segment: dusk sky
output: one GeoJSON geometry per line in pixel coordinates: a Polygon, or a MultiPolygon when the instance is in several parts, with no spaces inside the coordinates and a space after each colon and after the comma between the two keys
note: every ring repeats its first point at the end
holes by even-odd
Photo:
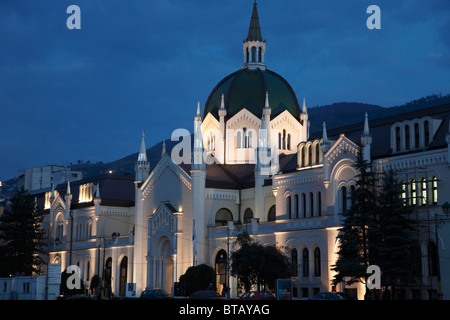
{"type": "MultiPolygon", "coordinates": [[[[50,164],[67,165],[78,160],[110,162],[139,151],[141,132],[145,131],[147,148],[169,137],[176,128],[192,130],[198,100],[203,107],[210,92],[221,79],[240,68],[243,62],[242,43],[247,35],[254,0],[217,1],[145,0],[118,1],[114,0],[0,0],[0,181],[17,176],[17,170],[50,164]],[[70,15],[66,11],[69,5],[78,5],[81,10],[81,30],[68,30],[66,22],[70,15]]],[[[279,0],[275,1],[259,0],[258,7],[262,35],[267,44],[266,63],[268,68],[284,77],[293,88],[299,100],[306,98],[307,107],[311,107],[345,101],[369,103],[389,107],[435,93],[450,94],[450,0],[279,0]],[[367,7],[373,4],[381,8],[381,30],[369,30],[366,25],[367,7]]]]}

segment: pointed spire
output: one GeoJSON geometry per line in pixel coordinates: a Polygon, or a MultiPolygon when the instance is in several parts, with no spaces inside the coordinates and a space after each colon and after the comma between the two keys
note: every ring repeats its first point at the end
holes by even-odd
{"type": "Polygon", "coordinates": [[[67,184],[67,189],[66,194],[69,195],[71,194],[70,181],[68,181],[67,184]]]}
{"type": "Polygon", "coordinates": [[[163,157],[166,152],[166,147],[165,138],[163,141],[162,148],[162,152],[161,157],[163,157]]]}
{"type": "Polygon", "coordinates": [[[145,140],[144,131],[142,133],[142,138],[141,142],[140,151],[138,157],[138,162],[147,162],[147,157],[145,144],[145,140]]]}
{"type": "Polygon", "coordinates": [[[269,101],[268,95],[269,97],[268,91],[266,91],[265,107],[266,108],[270,108],[269,101]]]}
{"type": "Polygon", "coordinates": [[[328,142],[326,127],[326,124],[324,120],[322,127],[323,125],[323,135],[322,133],[323,139],[323,143],[328,142]]]}
{"type": "Polygon", "coordinates": [[[248,34],[246,41],[263,41],[260,27],[256,0],[255,1],[253,5],[253,9],[248,34]]]}
{"type": "Polygon", "coordinates": [[[223,109],[221,110],[225,109],[224,96],[224,94],[222,94],[221,99],[221,104],[220,109],[223,109]]]}
{"type": "Polygon", "coordinates": [[[369,135],[370,134],[369,131],[368,116],[367,111],[365,114],[364,130],[363,134],[365,135],[369,135]]]}
{"type": "Polygon", "coordinates": [[[197,110],[195,120],[197,121],[201,121],[202,119],[200,109],[200,101],[198,101],[197,110]]]}
{"type": "Polygon", "coordinates": [[[303,99],[302,113],[305,113],[306,115],[307,111],[305,99],[305,96],[303,99]]]}

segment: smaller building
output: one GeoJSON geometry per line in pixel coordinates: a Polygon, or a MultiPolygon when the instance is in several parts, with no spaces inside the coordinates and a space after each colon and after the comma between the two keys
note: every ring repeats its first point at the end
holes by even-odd
{"type": "Polygon", "coordinates": [[[43,275],[37,276],[21,276],[0,278],[0,300],[55,300],[59,295],[59,286],[52,286],[48,293],[48,299],[46,289],[47,281],[47,276],[43,275]]]}
{"type": "Polygon", "coordinates": [[[39,166],[28,169],[23,169],[18,172],[18,174],[20,181],[20,185],[30,192],[47,188],[50,188],[52,184],[56,185],[70,181],[75,181],[80,180],[84,177],[81,171],[73,171],[69,168],[63,166],[55,165],[48,165],[46,166],[39,166]]]}

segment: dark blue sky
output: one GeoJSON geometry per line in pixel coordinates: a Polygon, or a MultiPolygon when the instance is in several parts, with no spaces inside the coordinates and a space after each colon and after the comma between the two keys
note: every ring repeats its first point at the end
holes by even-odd
{"type": "MultiPolygon", "coordinates": [[[[177,127],[192,130],[197,101],[203,105],[214,86],[224,77],[240,68],[243,60],[242,41],[247,36],[253,1],[234,0],[228,1],[207,0],[197,1],[165,0],[27,0],[1,0],[0,9],[0,181],[14,177],[20,169],[49,164],[67,165],[79,159],[108,162],[138,151],[141,133],[145,130],[147,148],[169,136],[177,127]],[[71,3],[81,7],[81,30],[68,30],[66,9],[71,3]]],[[[275,1],[259,0],[258,6],[262,35],[267,41],[266,63],[268,68],[280,74],[291,84],[299,99],[305,97],[308,107],[344,101],[364,102],[389,107],[434,93],[450,94],[450,0],[316,0],[279,0],[275,1]],[[366,27],[367,7],[376,3],[381,9],[381,30],[370,30],[366,27]]]]}

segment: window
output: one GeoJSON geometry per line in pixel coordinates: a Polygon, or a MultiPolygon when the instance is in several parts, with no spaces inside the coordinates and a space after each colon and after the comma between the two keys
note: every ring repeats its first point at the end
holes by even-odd
{"type": "Polygon", "coordinates": [[[320,149],[318,144],[315,144],[315,164],[319,164],[320,162],[320,149]]]}
{"type": "Polygon", "coordinates": [[[269,209],[268,216],[268,221],[275,221],[276,217],[276,206],[274,205],[269,209]]]}
{"type": "Polygon", "coordinates": [[[244,223],[251,223],[251,219],[253,218],[253,213],[251,209],[249,208],[247,208],[244,213],[244,223]]]}
{"type": "Polygon", "coordinates": [[[398,125],[395,129],[395,139],[396,147],[396,151],[400,151],[401,147],[401,141],[400,128],[398,125]]]}
{"type": "Polygon", "coordinates": [[[355,187],[356,186],[352,185],[350,187],[350,199],[351,207],[353,208],[355,204],[355,199],[356,201],[355,196],[355,187]]]}
{"type": "Polygon", "coordinates": [[[287,196],[286,201],[286,209],[288,218],[290,219],[292,218],[292,214],[291,197],[289,196],[287,196]]]}
{"type": "Polygon", "coordinates": [[[437,250],[436,245],[432,242],[430,242],[428,246],[428,272],[430,276],[435,276],[438,274],[437,269],[437,262],[438,264],[437,257],[437,250]]]}
{"type": "Polygon", "coordinates": [[[287,149],[290,150],[291,148],[291,135],[289,134],[287,134],[287,149]]]}
{"type": "Polygon", "coordinates": [[[405,135],[405,150],[409,150],[410,148],[410,130],[409,125],[405,125],[404,129],[405,135]]]}
{"type": "Polygon", "coordinates": [[[427,146],[429,145],[430,133],[429,121],[425,121],[424,124],[424,145],[427,146]]]}
{"type": "Polygon", "coordinates": [[[302,273],[304,277],[308,277],[309,275],[309,253],[307,248],[305,248],[303,249],[302,258],[302,273]]]}
{"type": "Polygon", "coordinates": [[[404,181],[400,181],[401,187],[402,187],[401,196],[403,204],[404,205],[408,204],[407,203],[407,196],[406,183],[404,181]]]}
{"type": "Polygon", "coordinates": [[[306,218],[306,197],[305,193],[302,193],[301,198],[302,204],[303,218],[306,218]]]}
{"type": "Polygon", "coordinates": [[[298,218],[299,216],[299,199],[298,194],[295,194],[294,199],[294,209],[295,211],[294,218],[298,218]]]}
{"type": "Polygon", "coordinates": [[[292,269],[291,273],[293,277],[297,277],[298,275],[298,256],[297,251],[294,247],[291,252],[291,265],[292,269]]]}
{"type": "Polygon", "coordinates": [[[419,132],[419,125],[420,124],[416,123],[414,125],[414,146],[415,148],[419,148],[420,137],[419,132]]]}
{"type": "Polygon", "coordinates": [[[415,206],[417,201],[417,196],[416,183],[415,179],[411,179],[410,182],[410,195],[409,202],[410,200],[410,205],[415,206]]]}
{"type": "Polygon", "coordinates": [[[286,149],[286,131],[287,130],[283,129],[282,144],[282,149],[286,149]]]}
{"type": "Polygon", "coordinates": [[[278,148],[281,149],[282,149],[282,138],[281,133],[278,133],[278,148]]]}
{"type": "Polygon", "coordinates": [[[243,128],[243,139],[242,146],[243,148],[247,148],[248,146],[248,139],[247,128],[243,128]]]}
{"type": "Polygon", "coordinates": [[[427,183],[425,178],[421,178],[420,183],[420,193],[421,191],[420,200],[420,205],[422,205],[422,206],[427,204],[427,183]]]}
{"type": "Polygon", "coordinates": [[[306,166],[305,159],[305,146],[304,146],[302,147],[301,148],[301,164],[302,166],[306,166]]]}
{"type": "Polygon", "coordinates": [[[314,195],[311,191],[309,194],[310,206],[310,217],[313,217],[314,215],[314,195]]]}
{"type": "Polygon", "coordinates": [[[320,254],[320,250],[317,246],[314,251],[314,274],[316,277],[320,277],[321,275],[321,265],[320,254]]]}
{"type": "Polygon", "coordinates": [[[215,221],[215,226],[223,226],[227,225],[228,221],[233,221],[233,217],[231,211],[225,208],[221,208],[223,209],[218,210],[216,214],[215,221]]]}
{"type": "Polygon", "coordinates": [[[347,190],[345,186],[342,186],[341,189],[341,193],[342,209],[342,213],[346,212],[347,210],[347,190]]]}
{"type": "Polygon", "coordinates": [[[308,165],[312,165],[312,145],[309,145],[308,148],[308,165]]]}
{"type": "Polygon", "coordinates": [[[321,216],[322,210],[322,205],[321,192],[319,191],[317,191],[317,215],[320,216],[321,216]]]}
{"type": "Polygon", "coordinates": [[[432,205],[436,205],[437,203],[437,178],[434,176],[432,176],[431,179],[431,197],[430,201],[432,205]]]}
{"type": "Polygon", "coordinates": [[[256,47],[252,47],[251,50],[251,62],[256,62],[256,47]]]}
{"type": "Polygon", "coordinates": [[[258,62],[262,62],[262,47],[259,47],[258,54],[258,62]]]}

